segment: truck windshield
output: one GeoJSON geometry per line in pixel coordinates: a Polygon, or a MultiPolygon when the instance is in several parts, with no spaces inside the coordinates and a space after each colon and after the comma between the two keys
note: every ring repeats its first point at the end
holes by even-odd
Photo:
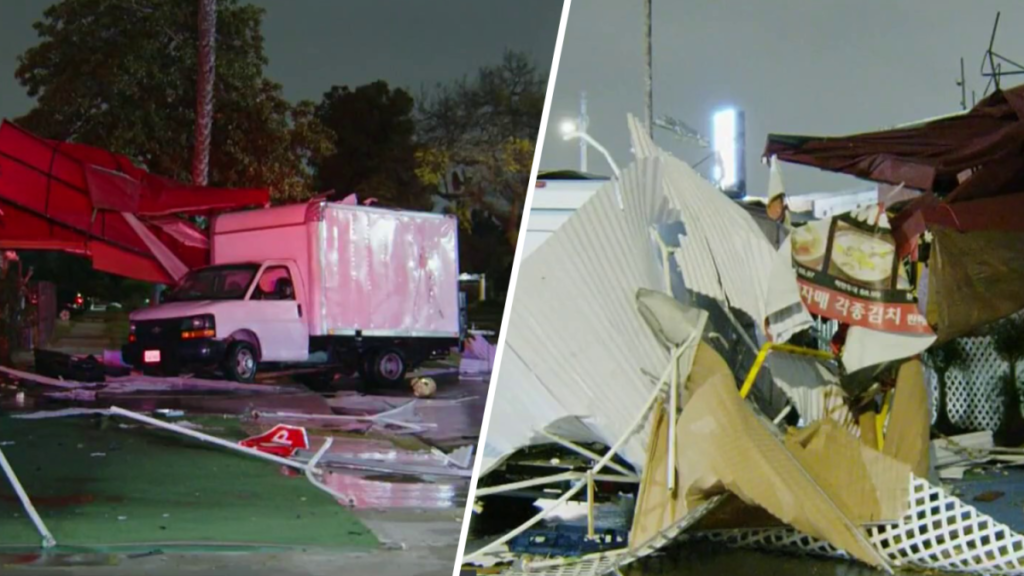
{"type": "Polygon", "coordinates": [[[232,265],[205,268],[191,272],[185,276],[180,285],[167,295],[166,301],[231,300],[238,300],[243,299],[259,267],[255,265],[232,265]]]}

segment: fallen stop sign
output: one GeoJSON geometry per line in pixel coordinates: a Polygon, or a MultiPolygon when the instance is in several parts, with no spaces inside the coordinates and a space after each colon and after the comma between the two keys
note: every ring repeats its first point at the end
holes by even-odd
{"type": "Polygon", "coordinates": [[[300,427],[278,424],[266,433],[248,438],[240,441],[239,445],[283,457],[290,457],[298,450],[304,450],[309,448],[308,434],[304,428],[300,427]]]}

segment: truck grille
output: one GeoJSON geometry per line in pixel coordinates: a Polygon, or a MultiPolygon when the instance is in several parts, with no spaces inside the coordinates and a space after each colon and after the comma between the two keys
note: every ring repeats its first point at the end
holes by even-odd
{"type": "Polygon", "coordinates": [[[145,344],[149,343],[156,344],[177,341],[181,340],[181,328],[183,319],[166,319],[164,320],[142,321],[134,323],[136,327],[135,331],[136,339],[140,344],[145,344]]]}

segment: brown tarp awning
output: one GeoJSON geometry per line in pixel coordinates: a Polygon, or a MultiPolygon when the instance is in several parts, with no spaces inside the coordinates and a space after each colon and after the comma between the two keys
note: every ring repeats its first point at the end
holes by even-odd
{"type": "Polygon", "coordinates": [[[1024,85],[990,95],[965,114],[895,129],[840,137],[769,135],[765,156],[887,184],[902,185],[926,192],[906,205],[890,220],[900,256],[913,253],[918,237],[928,229],[936,236],[929,266],[930,281],[927,317],[941,341],[961,336],[1024,308],[1024,296],[1018,296],[1018,287],[1024,278],[1024,218],[1018,217],[1024,207],[1024,85]]]}
{"type": "Polygon", "coordinates": [[[848,174],[864,179],[934,192],[953,202],[1024,190],[1024,86],[992,94],[965,114],[910,127],[839,137],[825,137],[769,134],[764,157],[777,156],[779,160],[816,167],[823,170],[848,174]],[[973,176],[961,184],[958,176],[968,170],[974,170],[973,176]]]}

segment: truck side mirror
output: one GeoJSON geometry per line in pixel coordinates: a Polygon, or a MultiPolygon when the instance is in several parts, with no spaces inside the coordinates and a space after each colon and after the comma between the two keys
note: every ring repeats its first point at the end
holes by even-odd
{"type": "Polygon", "coordinates": [[[167,299],[167,291],[165,290],[161,290],[158,294],[158,303],[161,304],[165,303],[167,299]]]}

